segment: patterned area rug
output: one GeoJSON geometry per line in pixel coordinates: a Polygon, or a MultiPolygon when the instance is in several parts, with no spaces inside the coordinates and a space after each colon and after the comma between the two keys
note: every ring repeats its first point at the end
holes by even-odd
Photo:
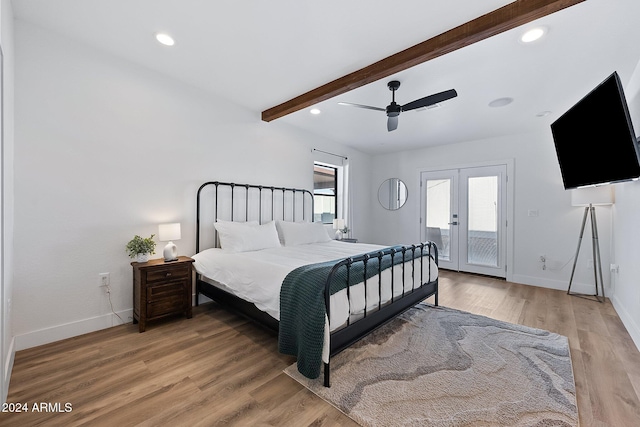
{"type": "Polygon", "coordinates": [[[456,310],[420,304],[411,309],[332,359],[330,388],[323,387],[321,378],[309,380],[298,373],[295,364],[284,370],[287,374],[363,426],[578,426],[574,381],[567,337],[546,331],[512,324],[456,310]]]}

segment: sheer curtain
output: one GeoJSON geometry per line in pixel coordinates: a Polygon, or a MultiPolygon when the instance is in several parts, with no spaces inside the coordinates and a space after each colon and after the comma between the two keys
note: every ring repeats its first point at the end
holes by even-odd
{"type": "Polygon", "coordinates": [[[347,236],[351,237],[351,232],[353,227],[351,203],[350,166],[348,157],[338,154],[332,153],[313,148],[313,155],[314,163],[324,164],[339,168],[338,186],[339,196],[337,217],[344,219],[349,231],[347,236]]]}
{"type": "Polygon", "coordinates": [[[350,164],[348,158],[344,158],[343,161],[343,216],[349,230],[348,237],[352,237],[353,224],[352,201],[351,183],[350,174],[350,164]]]}

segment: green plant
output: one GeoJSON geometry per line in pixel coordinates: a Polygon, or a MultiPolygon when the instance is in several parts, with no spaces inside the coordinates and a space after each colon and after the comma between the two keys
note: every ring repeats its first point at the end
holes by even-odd
{"type": "Polygon", "coordinates": [[[155,248],[157,242],[153,241],[154,233],[148,238],[143,238],[137,235],[130,241],[126,244],[126,250],[131,258],[135,258],[139,254],[147,254],[145,253],[155,254],[155,248]]]}

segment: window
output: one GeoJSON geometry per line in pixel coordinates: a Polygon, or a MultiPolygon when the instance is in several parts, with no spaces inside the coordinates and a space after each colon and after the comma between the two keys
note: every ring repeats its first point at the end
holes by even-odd
{"type": "Polygon", "coordinates": [[[328,165],[324,164],[314,163],[314,221],[326,224],[331,224],[336,217],[338,210],[338,167],[328,165]]]}

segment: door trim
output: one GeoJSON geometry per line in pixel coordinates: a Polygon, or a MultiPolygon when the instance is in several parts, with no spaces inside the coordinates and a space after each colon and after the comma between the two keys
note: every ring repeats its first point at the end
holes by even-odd
{"type": "MultiPolygon", "coordinates": [[[[500,166],[505,165],[507,170],[506,185],[506,216],[507,224],[506,231],[505,264],[507,281],[513,281],[514,224],[515,178],[515,159],[503,159],[493,161],[462,163],[464,164],[451,164],[419,168],[417,171],[416,186],[422,193],[421,182],[421,177],[422,173],[435,172],[453,169],[460,169],[493,166],[500,166]]],[[[417,205],[416,235],[420,237],[422,230],[421,218],[425,208],[423,195],[419,195],[421,200],[417,205]]]]}

